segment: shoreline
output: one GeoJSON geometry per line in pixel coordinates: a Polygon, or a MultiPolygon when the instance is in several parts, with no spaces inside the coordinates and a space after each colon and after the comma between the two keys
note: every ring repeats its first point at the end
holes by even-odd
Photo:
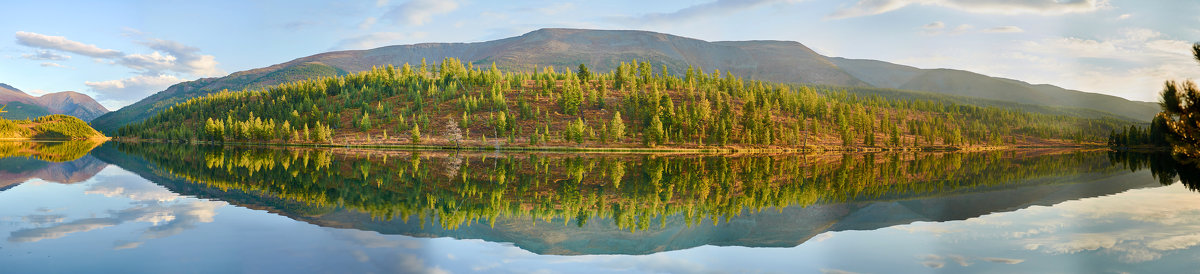
{"type": "Polygon", "coordinates": [[[492,146],[462,145],[388,144],[335,144],[252,142],[223,142],[201,141],[177,142],[153,139],[133,139],[112,138],[108,140],[120,143],[171,143],[201,145],[227,145],[261,147],[294,148],[335,148],[397,150],[432,151],[485,151],[508,152],[572,152],[595,153],[670,153],[713,154],[758,153],[812,153],[835,152],[969,152],[1038,149],[1111,149],[1107,146],[1083,144],[1069,145],[1057,144],[1053,145],[984,146],[970,147],[936,146],[912,147],[835,147],[813,146],[798,148],[748,148],[724,147],[702,148],[666,147],[648,148],[614,147],[578,147],[556,146],[508,146],[496,145],[492,146]]]}

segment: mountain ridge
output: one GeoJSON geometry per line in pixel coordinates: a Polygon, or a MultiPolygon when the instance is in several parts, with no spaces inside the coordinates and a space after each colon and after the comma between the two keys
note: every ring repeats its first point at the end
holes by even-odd
{"type": "Polygon", "coordinates": [[[923,69],[876,60],[843,58],[834,57],[833,62],[851,74],[876,87],[925,91],[978,98],[1009,101],[1018,103],[1054,106],[1087,108],[1111,113],[1141,122],[1147,122],[1160,111],[1157,103],[1130,100],[1115,96],[1067,89],[1048,84],[1033,84],[1021,80],[991,76],[964,70],[943,68],[923,69]]]}
{"type": "Polygon", "coordinates": [[[110,111],[88,95],[72,91],[64,91],[45,94],[35,97],[7,84],[0,83],[0,103],[7,104],[13,104],[12,109],[6,109],[11,112],[2,114],[1,118],[13,119],[17,120],[34,118],[52,114],[63,114],[73,116],[85,121],[90,121],[110,111]]]}
{"type": "MultiPolygon", "coordinates": [[[[879,76],[864,73],[840,61],[849,59],[821,55],[799,42],[774,40],[732,41],[708,41],[663,33],[635,30],[604,30],[544,28],[517,36],[487,41],[463,43],[424,43],[385,46],[371,49],[334,51],[315,54],[268,66],[236,72],[224,77],[204,78],[177,84],[128,106],[95,119],[94,126],[104,132],[111,132],[128,123],[139,121],[186,99],[224,90],[256,89],[293,80],[335,76],[362,71],[378,66],[409,64],[416,67],[424,60],[435,63],[450,56],[479,67],[494,64],[503,69],[525,71],[553,66],[557,69],[572,68],[583,62],[594,71],[610,71],[620,63],[635,60],[652,62],[656,69],[666,67],[670,73],[680,75],[690,66],[710,72],[715,69],[747,79],[792,83],[841,86],[885,87],[905,84],[880,84],[879,76]]],[[[1138,110],[1115,114],[1132,120],[1146,122],[1150,118],[1148,105],[1113,97],[1119,99],[1104,101],[1118,106],[1090,107],[1103,112],[1133,108],[1138,110]]],[[[922,91],[951,94],[955,87],[931,86],[916,86],[922,91]]],[[[993,96],[988,98],[1012,101],[1011,96],[993,96]]],[[[1056,92],[1023,87],[1028,92],[1056,92]]],[[[1033,101],[1038,105],[1048,105],[1042,101],[1033,101]]],[[[876,61],[901,67],[916,68],[876,61]]],[[[891,67],[883,66],[884,73],[891,67]]],[[[915,74],[923,71],[907,72],[915,74]]]]}

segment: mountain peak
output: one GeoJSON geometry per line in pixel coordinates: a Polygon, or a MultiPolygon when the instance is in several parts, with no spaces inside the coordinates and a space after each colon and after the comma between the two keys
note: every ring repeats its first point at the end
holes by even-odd
{"type": "Polygon", "coordinates": [[[31,96],[9,85],[0,83],[0,104],[11,104],[10,112],[5,114],[4,118],[17,119],[31,118],[51,114],[64,114],[76,117],[85,121],[89,121],[110,111],[88,95],[72,91],[65,91],[45,94],[38,97],[31,96]]]}

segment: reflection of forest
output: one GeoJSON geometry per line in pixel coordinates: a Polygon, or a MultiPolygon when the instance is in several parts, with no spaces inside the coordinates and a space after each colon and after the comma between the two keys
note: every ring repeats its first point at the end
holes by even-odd
{"type": "Polygon", "coordinates": [[[53,162],[66,162],[75,160],[80,158],[96,147],[103,143],[103,141],[91,140],[75,140],[71,141],[42,142],[32,141],[0,141],[0,158],[20,157],[33,158],[44,161],[53,162]]]}
{"type": "MultiPolygon", "coordinates": [[[[477,222],[494,225],[499,218],[553,221],[584,226],[590,221],[607,220],[621,230],[638,231],[666,224],[666,217],[680,217],[687,226],[705,223],[717,225],[747,212],[866,200],[898,200],[1014,188],[1035,178],[1122,172],[1101,154],[1081,152],[1057,153],[1015,152],[962,153],[849,154],[834,156],[790,155],[722,156],[686,155],[470,154],[407,154],[353,151],[248,149],[150,144],[119,144],[119,150],[142,157],[161,168],[157,173],[224,191],[234,190],[267,200],[290,204],[289,209],[301,212],[328,212],[328,208],[342,207],[369,214],[375,220],[419,220],[419,224],[433,223],[442,229],[454,229],[477,222]]],[[[1064,179],[1038,184],[1075,182],[1064,179]]]]}
{"type": "Polygon", "coordinates": [[[86,154],[102,142],[83,140],[59,142],[34,142],[22,141],[18,142],[0,141],[0,191],[7,190],[33,178],[39,178],[47,181],[61,183],[75,183],[89,179],[108,165],[86,154]]]}
{"type": "Polygon", "coordinates": [[[1166,152],[1150,153],[1124,152],[1122,151],[1113,151],[1108,153],[1108,155],[1112,162],[1122,164],[1131,171],[1136,171],[1148,168],[1159,182],[1164,185],[1170,185],[1178,181],[1185,185],[1188,189],[1200,192],[1200,161],[1193,159],[1180,159],[1166,152]]]}

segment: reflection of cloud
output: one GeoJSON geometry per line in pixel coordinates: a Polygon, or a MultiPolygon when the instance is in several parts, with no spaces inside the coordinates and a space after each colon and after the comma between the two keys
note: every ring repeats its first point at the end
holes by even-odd
{"type": "MultiPolygon", "coordinates": [[[[1178,252],[1194,252],[1200,243],[1200,203],[1195,202],[1196,195],[1180,184],[1159,188],[1131,190],[1119,194],[1064,202],[1053,206],[1035,206],[1011,213],[986,215],[971,220],[937,224],[917,223],[894,228],[898,230],[933,235],[953,242],[974,242],[982,240],[1000,240],[1013,246],[1009,250],[1057,255],[1068,254],[1083,254],[1101,257],[1110,256],[1113,261],[1132,263],[1153,261],[1178,252]]],[[[1027,257],[1010,258],[986,256],[923,255],[916,257],[916,261],[930,267],[948,264],[969,264],[974,260],[1005,264],[1025,263],[1027,257]]]]}
{"type": "Polygon", "coordinates": [[[826,232],[813,237],[811,240],[812,241],[818,242],[822,242],[831,238],[833,238],[834,234],[830,232],[826,232]]]}
{"type": "Polygon", "coordinates": [[[53,226],[41,228],[24,229],[13,231],[8,239],[11,242],[35,242],[47,239],[54,239],[62,237],[72,233],[89,231],[101,228],[118,225],[120,221],[109,218],[89,218],[74,221],[53,226]]]}
{"type": "Polygon", "coordinates": [[[144,182],[133,180],[129,180],[129,178],[118,177],[111,180],[104,180],[90,185],[84,194],[99,194],[108,197],[125,197],[135,201],[170,201],[178,198],[178,195],[161,186],[154,184],[148,184],[144,182]]]}
{"type": "Polygon", "coordinates": [[[143,242],[139,241],[125,241],[121,240],[123,241],[118,241],[114,243],[114,250],[119,250],[136,248],[140,246],[143,242]]]}
{"type": "Polygon", "coordinates": [[[836,269],[819,269],[820,273],[825,274],[857,274],[857,272],[854,272],[836,269]]]}
{"type": "Polygon", "coordinates": [[[921,264],[927,267],[936,269],[944,267],[945,263],[940,261],[925,261],[921,262],[921,264]]]}
{"type": "Polygon", "coordinates": [[[986,257],[982,258],[978,258],[984,261],[996,263],[1011,264],[1018,264],[1024,262],[1024,260],[1022,259],[1000,258],[996,257],[986,257]]]}
{"type": "Polygon", "coordinates": [[[353,253],[352,254],[358,262],[366,262],[370,259],[368,255],[364,252],[360,250],[355,250],[351,252],[353,253]]]}
{"type": "Polygon", "coordinates": [[[22,216],[22,221],[35,225],[39,226],[54,223],[59,223],[64,221],[65,217],[64,215],[52,214],[54,215],[45,215],[33,214],[33,215],[22,216]]]}
{"type": "Polygon", "coordinates": [[[947,259],[948,258],[952,261],[961,266],[970,266],[971,264],[966,257],[959,255],[947,255],[947,259]]]}
{"type": "Polygon", "coordinates": [[[329,231],[333,233],[335,238],[349,241],[363,247],[370,248],[389,248],[402,247],[410,249],[417,249],[423,247],[418,240],[401,238],[402,239],[391,239],[377,232],[345,229],[332,229],[329,231]]]}
{"type": "MultiPolygon", "coordinates": [[[[118,225],[127,222],[147,222],[155,224],[145,231],[144,237],[153,239],[177,234],[192,227],[199,222],[212,222],[215,214],[215,209],[225,205],[225,202],[198,200],[193,202],[167,205],[157,203],[145,204],[122,210],[109,212],[110,216],[103,218],[88,218],[41,228],[23,229],[12,232],[8,240],[12,242],[34,242],[42,240],[60,238],[76,232],[83,232],[118,225]]],[[[137,247],[135,245],[126,248],[137,247]]]]}
{"type": "Polygon", "coordinates": [[[1165,251],[1168,250],[1176,250],[1189,248],[1198,244],[1200,244],[1200,234],[1192,234],[1186,235],[1174,236],[1152,241],[1146,244],[1147,247],[1152,249],[1165,251]]]}
{"type": "Polygon", "coordinates": [[[914,222],[912,225],[900,227],[898,229],[911,233],[924,233],[936,235],[948,234],[960,232],[962,231],[959,229],[951,229],[944,226],[937,225],[937,223],[923,222],[914,222]]]}

